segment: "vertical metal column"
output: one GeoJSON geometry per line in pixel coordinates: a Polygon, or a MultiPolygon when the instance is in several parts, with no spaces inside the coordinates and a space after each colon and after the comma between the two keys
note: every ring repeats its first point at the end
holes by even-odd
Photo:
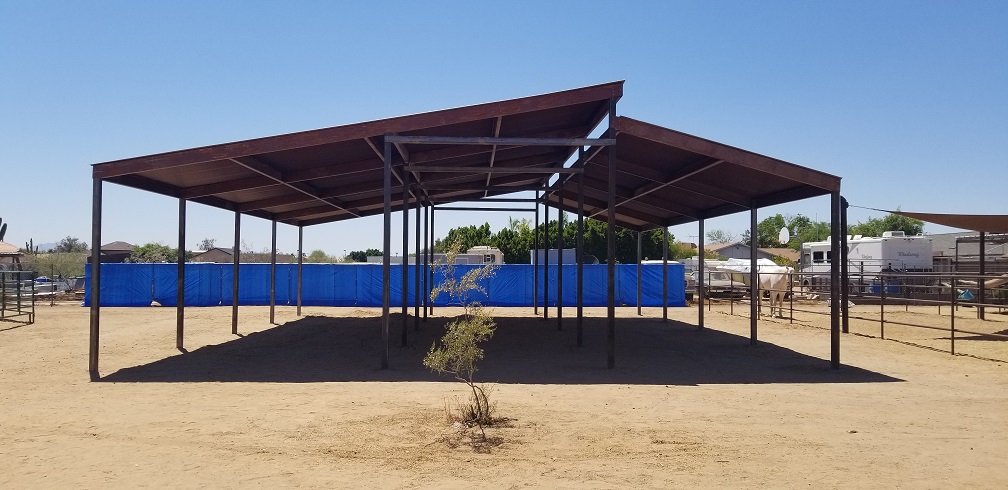
{"type": "Polygon", "coordinates": [[[832,254],[830,279],[831,283],[831,302],[830,309],[831,331],[831,364],[833,369],[839,369],[840,365],[840,304],[842,300],[840,280],[840,265],[847,258],[839,253],[842,252],[840,236],[845,232],[840,229],[841,211],[840,192],[838,190],[831,193],[831,248],[832,254]]]}
{"type": "MultiPolygon", "coordinates": [[[[558,330],[562,330],[562,307],[563,271],[562,267],[563,263],[563,212],[558,202],[557,250],[558,248],[557,270],[557,280],[558,284],[557,293],[557,322],[558,330]]],[[[558,193],[558,200],[560,198],[558,193]]]]}
{"type": "Polygon", "coordinates": [[[428,313],[430,285],[428,278],[430,271],[431,251],[430,228],[430,221],[431,207],[429,204],[424,209],[424,250],[423,279],[423,296],[422,300],[423,306],[423,320],[427,322],[428,313]]]}
{"type": "Polygon", "coordinates": [[[415,331],[419,331],[419,324],[420,314],[419,310],[421,301],[420,280],[421,248],[420,242],[421,218],[421,204],[418,199],[415,209],[415,237],[414,290],[414,327],[415,331]]]}
{"type": "MultiPolygon", "coordinates": [[[[584,196],[584,182],[583,173],[578,175],[578,215],[576,244],[577,250],[576,254],[578,283],[577,284],[577,344],[580,348],[583,344],[583,262],[584,249],[583,238],[584,196]]],[[[583,157],[584,151],[583,147],[579,147],[579,160],[583,161],[583,157]]]]}
{"type": "Polygon", "coordinates": [[[434,248],[436,240],[435,225],[435,209],[433,203],[431,203],[430,214],[431,219],[430,242],[430,257],[431,263],[428,268],[429,280],[428,299],[430,315],[433,316],[434,312],[434,302],[430,295],[434,288],[434,272],[433,268],[434,256],[434,248]]]}
{"type": "Polygon", "coordinates": [[[186,200],[179,198],[178,238],[177,263],[177,310],[176,314],[177,318],[176,347],[180,350],[184,350],[184,300],[185,278],[185,239],[186,217],[186,200]]]}
{"type": "MultiPolygon", "coordinates": [[[[615,210],[616,183],[615,166],[616,160],[615,155],[616,145],[610,145],[607,152],[607,174],[608,179],[607,192],[607,326],[607,367],[611,369],[615,364],[615,277],[616,273],[615,262],[615,249],[616,245],[615,232],[615,210]]],[[[611,97],[609,105],[608,126],[607,131],[610,137],[615,138],[614,125],[615,119],[616,99],[611,97]]]]}
{"type": "Polygon", "coordinates": [[[271,245],[270,268],[270,300],[269,305],[270,309],[269,314],[269,320],[271,324],[276,324],[275,319],[276,278],[276,255],[277,223],[275,219],[271,221],[271,245]]]}
{"type": "Polygon", "coordinates": [[[386,138],[384,144],[384,192],[383,250],[382,313],[382,336],[381,359],[381,368],[386,370],[389,366],[389,336],[390,292],[390,254],[391,232],[391,144],[386,138]]]}
{"type": "Polygon", "coordinates": [[[239,269],[240,259],[241,213],[236,210],[235,217],[233,256],[233,270],[232,293],[232,334],[238,334],[239,290],[239,269]]]}
{"type": "Polygon", "coordinates": [[[848,309],[850,284],[849,275],[848,252],[847,229],[847,210],[849,205],[845,197],[841,196],[840,224],[841,232],[841,253],[837,255],[841,262],[842,306],[841,304],[842,318],[842,333],[849,333],[849,313],[848,309]]]}
{"type": "MultiPolygon", "coordinates": [[[[978,303],[981,305],[986,302],[985,271],[986,259],[986,233],[981,231],[979,235],[979,266],[978,289],[978,303]]],[[[985,320],[985,313],[984,306],[977,306],[978,319],[985,320]]]]}
{"type": "Polygon", "coordinates": [[[548,198],[544,192],[543,196],[544,216],[544,237],[543,241],[544,247],[544,276],[543,299],[543,318],[548,320],[548,315],[549,307],[548,302],[550,286],[549,283],[549,242],[549,211],[548,198]]]}
{"type": "Polygon", "coordinates": [[[402,209],[402,241],[403,239],[401,271],[402,275],[401,285],[402,289],[401,320],[401,344],[403,347],[407,346],[408,300],[408,249],[408,235],[409,203],[410,199],[409,192],[409,181],[410,173],[406,171],[404,166],[402,172],[403,176],[403,185],[402,196],[403,200],[402,209]]]}
{"type": "Polygon", "coordinates": [[[750,212],[750,299],[751,303],[750,308],[750,345],[757,345],[757,326],[758,322],[760,297],[758,268],[757,265],[757,240],[758,236],[757,213],[757,208],[753,205],[750,212]]]}
{"type": "Polygon", "coordinates": [[[302,293],[303,261],[303,226],[299,224],[298,227],[298,244],[297,281],[297,298],[296,315],[301,317],[302,301],[302,293]]]}
{"type": "Polygon", "coordinates": [[[100,255],[102,208],[102,180],[98,178],[93,178],[91,255],[90,259],[91,279],[90,329],[89,334],[89,371],[91,380],[99,380],[99,348],[100,326],[100,255]]]}
{"type": "Polygon", "coordinates": [[[667,227],[662,227],[662,245],[663,251],[662,255],[663,261],[662,270],[663,282],[662,291],[663,321],[667,322],[668,318],[668,236],[668,232],[667,227]]]}
{"type": "Polygon", "coordinates": [[[638,316],[642,316],[642,305],[641,298],[642,284],[641,286],[642,278],[642,233],[638,230],[637,235],[637,288],[636,292],[637,310],[638,316]]]}
{"type": "Polygon", "coordinates": [[[704,295],[705,275],[705,245],[704,222],[703,216],[698,220],[698,253],[697,280],[695,284],[698,306],[698,330],[704,329],[704,305],[705,299],[704,295]]]}
{"type": "Polygon", "coordinates": [[[533,265],[533,297],[534,315],[538,316],[538,285],[539,271],[538,267],[539,233],[539,209],[540,205],[539,198],[539,191],[535,191],[535,218],[533,240],[533,255],[532,259],[533,265]]]}

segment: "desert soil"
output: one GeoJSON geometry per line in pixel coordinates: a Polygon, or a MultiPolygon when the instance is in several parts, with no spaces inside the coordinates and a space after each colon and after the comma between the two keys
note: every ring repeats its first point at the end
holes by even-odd
{"type": "MultiPolygon", "coordinates": [[[[756,347],[749,345],[748,305],[716,304],[705,315],[706,329],[696,328],[697,307],[671,308],[669,323],[661,320],[661,308],[617,308],[615,369],[607,369],[605,308],[586,309],[583,347],[578,347],[572,308],[559,331],[553,309],[548,320],[534,317],[530,308],[495,308],[498,325],[478,378],[492,383],[499,416],[506,419],[481,442],[449,424],[444,407],[466,394],[460,383],[427,372],[420,361],[453,309],[440,309],[416,331],[410,318],[406,347],[401,347],[402,317],[393,317],[390,330],[390,369],[380,370],[381,326],[379,309],[305,308],[301,318],[292,307],[278,307],[274,326],[265,307],[242,307],[238,335],[232,335],[230,307],[186,309],[185,352],[177,351],[175,308],[102,308],[100,381],[88,377],[88,310],[72,303],[39,306],[35,324],[0,321],[0,380],[0,488],[191,487],[597,487],[1008,488],[1008,341],[957,333],[955,355],[950,354],[950,332],[886,325],[886,339],[879,338],[878,307],[854,307],[850,333],[841,335],[843,368],[830,369],[828,316],[799,312],[795,320],[763,318],[756,347]]],[[[885,319],[946,328],[950,322],[948,309],[890,307],[885,319]]],[[[1008,329],[1008,315],[993,311],[981,322],[970,309],[957,312],[957,329],[1001,333],[1008,329]]],[[[825,313],[823,305],[803,305],[802,310],[825,313]]]]}

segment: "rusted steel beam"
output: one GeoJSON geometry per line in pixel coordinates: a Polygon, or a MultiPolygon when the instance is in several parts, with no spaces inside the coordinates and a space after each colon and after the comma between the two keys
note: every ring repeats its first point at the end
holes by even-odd
{"type": "Polygon", "coordinates": [[[527,146],[606,146],[615,144],[615,139],[573,138],[528,138],[520,137],[516,138],[506,137],[458,137],[436,136],[412,136],[394,135],[389,137],[392,143],[443,145],[504,145],[527,146]]]}
{"type": "Polygon", "coordinates": [[[440,211],[477,211],[484,212],[488,211],[495,212],[534,212],[534,209],[530,208],[510,208],[480,207],[452,206],[439,206],[436,208],[440,211]]]}
{"type": "MultiPolygon", "coordinates": [[[[504,175],[543,174],[574,174],[583,173],[583,169],[579,168],[557,167],[475,167],[467,166],[463,167],[410,165],[405,167],[407,171],[416,172],[456,173],[475,174],[500,174],[504,175]]],[[[484,185],[489,187],[489,183],[484,185]]]]}
{"type": "Polygon", "coordinates": [[[381,369],[389,369],[389,340],[390,306],[390,261],[392,192],[391,188],[392,168],[392,153],[391,144],[386,137],[383,155],[384,163],[384,174],[383,178],[384,186],[383,246],[382,299],[382,332],[381,369]]]}
{"type": "Polygon", "coordinates": [[[279,186],[282,184],[271,178],[259,175],[254,177],[195,186],[180,189],[178,193],[178,197],[189,199],[245,190],[249,190],[266,187],[279,186]]]}
{"type": "MultiPolygon", "coordinates": [[[[500,116],[498,116],[495,121],[494,126],[493,137],[499,137],[500,130],[503,118],[500,116]]],[[[494,165],[498,147],[498,145],[493,145],[491,148],[490,160],[488,166],[492,168],[494,165]]],[[[488,174],[485,184],[489,187],[490,183],[491,175],[488,174]]],[[[484,191],[484,198],[488,195],[489,191],[484,191]]]]}
{"type": "Polygon", "coordinates": [[[347,213],[357,215],[344,207],[342,201],[334,197],[322,197],[319,190],[308,184],[303,182],[287,182],[282,173],[266,163],[258,159],[250,157],[230,159],[240,165],[288,187],[331,206],[349,212],[347,213]]]}
{"type": "Polygon", "coordinates": [[[277,234],[277,221],[272,219],[271,224],[272,228],[271,237],[270,271],[270,289],[269,312],[269,320],[271,324],[275,324],[275,309],[276,287],[276,248],[277,234]]]}
{"type": "MultiPolygon", "coordinates": [[[[616,148],[611,146],[608,150],[607,214],[607,331],[607,367],[613,369],[615,364],[615,278],[616,274],[615,257],[616,239],[615,235],[616,195],[616,148]]],[[[610,100],[609,109],[609,129],[613,129],[616,115],[616,98],[610,100]]]]}

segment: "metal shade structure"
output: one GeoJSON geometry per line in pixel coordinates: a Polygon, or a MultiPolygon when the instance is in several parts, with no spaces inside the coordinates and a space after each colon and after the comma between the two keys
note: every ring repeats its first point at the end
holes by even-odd
{"type": "MultiPolygon", "coordinates": [[[[555,93],[107,162],[93,165],[92,243],[101,243],[102,184],[110,182],[173,197],[179,201],[178,285],[184,284],[185,212],[189,201],[235,212],[235,249],[239,246],[241,214],[271,220],[273,251],[270,264],[275,264],[277,222],[297,227],[300,248],[303,227],[380,214],[384,215],[382,367],[388,367],[389,344],[391,212],[403,211],[403,251],[409,250],[409,214],[414,209],[418,253],[420,207],[424,207],[426,262],[430,261],[436,205],[472,201],[527,202],[531,200],[494,197],[521,191],[535,191],[536,222],[540,204],[607,220],[609,252],[608,365],[613,368],[615,355],[615,225],[640,231],[729,214],[759,207],[831,193],[834,198],[834,215],[839,215],[839,178],[782,161],[616,115],[616,103],[622,96],[622,80],[555,93]],[[605,122],[605,130],[600,138],[589,137],[605,122]]],[[[98,255],[91,256],[91,325],[89,371],[97,380],[100,326],[100,271],[98,255]]],[[[184,350],[184,293],[178,289],[177,348],[184,350]]],[[[232,331],[237,334],[238,256],[235,252],[232,331]]],[[[431,268],[416,262],[416,278],[423,276],[423,291],[433,288],[431,268]]],[[[406,273],[403,277],[402,343],[407,335],[406,273]]],[[[833,364],[839,366],[838,339],[833,339],[833,364]]],[[[581,281],[578,273],[578,318],[581,313],[581,281]]],[[[274,321],[274,294],[271,286],[270,321],[274,321]]],[[[424,317],[434,309],[429,303],[424,305],[424,317]]],[[[834,291],[838,290],[839,275],[834,275],[834,291]]]]}

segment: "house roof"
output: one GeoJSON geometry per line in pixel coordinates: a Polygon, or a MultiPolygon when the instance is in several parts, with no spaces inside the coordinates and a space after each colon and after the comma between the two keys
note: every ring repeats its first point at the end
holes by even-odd
{"type": "Polygon", "coordinates": [[[135,246],[129,243],[121,241],[116,241],[101,246],[101,251],[110,252],[130,252],[134,250],[135,246]]]}
{"type": "Polygon", "coordinates": [[[783,257],[792,261],[796,262],[800,259],[800,254],[798,251],[788,248],[759,248],[758,250],[766,253],[771,255],[783,257]]]}
{"type": "Polygon", "coordinates": [[[7,256],[19,256],[23,255],[19,248],[9,243],[0,241],[0,255],[7,256]]]}

